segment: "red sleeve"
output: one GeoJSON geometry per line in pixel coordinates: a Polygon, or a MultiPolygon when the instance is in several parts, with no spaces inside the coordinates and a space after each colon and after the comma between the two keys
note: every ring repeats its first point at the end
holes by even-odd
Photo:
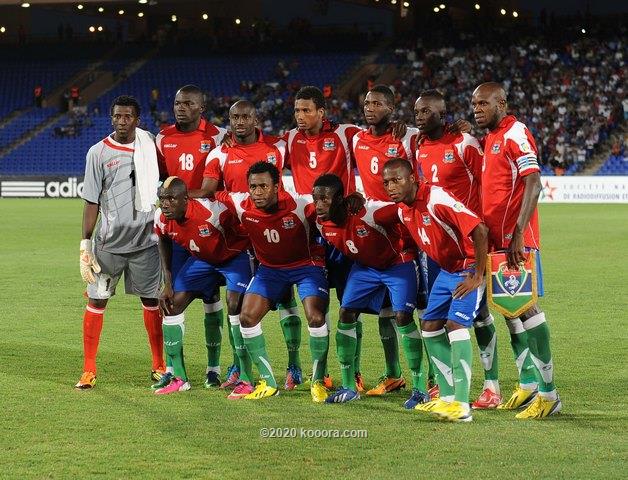
{"type": "Polygon", "coordinates": [[[517,168],[519,176],[523,177],[535,173],[540,172],[540,168],[538,164],[537,152],[538,152],[534,139],[527,128],[522,133],[507,139],[505,143],[505,152],[506,156],[517,168]]]}
{"type": "MultiPolygon", "coordinates": [[[[395,204],[383,204],[385,205],[379,208],[375,211],[373,216],[375,221],[380,225],[388,227],[392,225],[401,223],[399,215],[399,207],[395,204]]],[[[383,203],[382,201],[377,203],[383,203]]],[[[368,202],[367,205],[368,208],[368,202]]]]}
{"type": "Polygon", "coordinates": [[[468,237],[475,228],[475,227],[481,223],[481,219],[460,202],[456,201],[453,205],[437,204],[434,209],[438,217],[442,219],[447,223],[456,227],[463,237],[468,237]]]}
{"type": "Polygon", "coordinates": [[[473,145],[467,145],[464,151],[463,159],[466,165],[468,166],[476,181],[481,181],[482,176],[483,152],[477,148],[473,145]]]}
{"type": "Polygon", "coordinates": [[[222,178],[222,171],[220,167],[220,163],[219,159],[215,157],[211,158],[207,157],[205,168],[203,173],[203,177],[217,179],[219,182],[222,178]]]}
{"type": "Polygon", "coordinates": [[[289,139],[289,132],[291,131],[287,130],[281,137],[281,141],[282,139],[285,143],[285,153],[283,159],[283,168],[291,170],[290,161],[289,147],[288,143],[289,139]]]}
{"type": "Polygon", "coordinates": [[[219,201],[225,205],[229,210],[232,214],[235,214],[236,208],[235,210],[235,205],[229,193],[229,192],[222,190],[223,191],[219,191],[215,192],[215,200],[219,201]]]}

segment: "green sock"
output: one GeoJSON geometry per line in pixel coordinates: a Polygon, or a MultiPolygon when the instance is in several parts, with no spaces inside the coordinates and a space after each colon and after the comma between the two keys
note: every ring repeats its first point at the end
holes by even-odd
{"type": "Polygon", "coordinates": [[[255,364],[259,372],[260,378],[265,381],[269,387],[277,388],[277,383],[274,376],[265,344],[265,340],[260,323],[252,327],[241,327],[240,329],[246,348],[249,353],[252,360],[255,364]]]}
{"type": "Polygon", "coordinates": [[[394,325],[395,317],[379,317],[378,321],[380,337],[384,351],[386,366],[385,375],[391,378],[397,378],[401,377],[401,369],[399,361],[399,352],[397,334],[394,325]]]}
{"type": "Polygon", "coordinates": [[[356,391],[354,362],[356,357],[357,331],[357,323],[343,323],[339,322],[336,334],[336,340],[337,354],[340,365],[342,381],[342,387],[356,391]]]}
{"type": "Polygon", "coordinates": [[[184,323],[185,317],[183,313],[175,316],[164,316],[162,325],[164,337],[164,343],[167,356],[170,359],[174,376],[187,382],[188,379],[185,367],[183,352],[183,340],[185,328],[184,323]]]}
{"type": "Polygon", "coordinates": [[[454,394],[454,388],[453,375],[451,361],[452,361],[451,348],[447,334],[444,328],[433,332],[422,331],[422,335],[424,340],[427,352],[431,360],[434,364],[436,381],[439,387],[440,394],[440,398],[449,401],[453,400],[454,394]]]}
{"type": "Polygon", "coordinates": [[[511,344],[516,364],[519,374],[519,383],[525,386],[530,386],[535,387],[537,383],[534,364],[530,358],[529,351],[528,337],[520,319],[516,318],[514,319],[507,319],[506,323],[510,332],[511,344]]]}
{"type": "Polygon", "coordinates": [[[229,315],[230,329],[234,342],[237,355],[236,363],[234,363],[240,367],[240,380],[250,383],[253,383],[252,368],[252,363],[251,358],[246,347],[240,331],[240,324],[239,315],[229,315]]]}
{"type": "Polygon", "coordinates": [[[329,346],[329,333],[327,325],[325,324],[320,327],[308,327],[310,337],[309,341],[310,345],[310,351],[313,363],[313,367],[312,382],[318,381],[322,381],[326,371],[329,346]]]}
{"type": "Polygon", "coordinates": [[[484,376],[485,380],[498,381],[498,368],[497,343],[496,330],[493,317],[489,314],[487,318],[474,322],[474,328],[476,339],[480,352],[480,358],[484,371],[484,376]]]}
{"type": "Polygon", "coordinates": [[[360,365],[362,345],[363,331],[363,325],[362,320],[358,314],[355,325],[356,341],[355,357],[354,364],[354,373],[361,373],[360,365]]]}
{"type": "Polygon", "coordinates": [[[300,356],[301,332],[301,320],[298,314],[296,301],[293,297],[288,303],[277,305],[280,317],[280,323],[288,353],[288,365],[294,365],[301,369],[300,356]]]}
{"type": "Polygon", "coordinates": [[[539,387],[539,392],[544,393],[553,392],[555,388],[553,377],[553,363],[550,346],[550,338],[548,324],[547,326],[544,311],[526,320],[524,324],[528,337],[530,352],[530,356],[535,366],[535,370],[539,387]]]}
{"type": "Polygon", "coordinates": [[[228,335],[230,346],[231,346],[233,359],[232,360],[232,365],[240,366],[239,363],[239,357],[237,353],[237,349],[235,341],[233,334],[233,329],[229,327],[228,331],[228,335]]]}
{"type": "Polygon", "coordinates": [[[412,377],[412,388],[425,392],[426,388],[425,379],[421,368],[422,354],[422,340],[416,324],[413,319],[410,323],[404,326],[398,326],[401,337],[402,347],[410,369],[412,377]]]}
{"type": "MultiPolygon", "coordinates": [[[[428,372],[427,376],[428,382],[433,383],[431,384],[436,384],[435,377],[435,368],[433,362],[430,357],[431,356],[427,355],[427,362],[428,372]]],[[[425,347],[427,351],[427,348],[424,342],[424,347],[425,347]]]]}
{"type": "Polygon", "coordinates": [[[222,302],[220,301],[213,304],[204,304],[205,311],[204,322],[206,347],[207,349],[207,366],[211,368],[220,366],[220,357],[222,334],[222,329],[224,321],[222,302]]]}
{"type": "Polygon", "coordinates": [[[454,400],[469,404],[469,397],[471,380],[472,346],[468,329],[459,329],[450,332],[448,336],[450,342],[451,348],[454,385],[454,400]]]}

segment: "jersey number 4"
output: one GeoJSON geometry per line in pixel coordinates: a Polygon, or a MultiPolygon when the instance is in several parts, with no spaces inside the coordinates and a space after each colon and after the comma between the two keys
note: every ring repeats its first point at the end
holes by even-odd
{"type": "Polygon", "coordinates": [[[194,167],[194,161],[193,163],[194,158],[192,154],[188,154],[182,153],[179,158],[180,165],[180,169],[186,171],[192,171],[194,167]]]}
{"type": "Polygon", "coordinates": [[[418,234],[421,240],[424,245],[430,245],[431,243],[429,238],[424,228],[420,227],[418,227],[418,234]]]}

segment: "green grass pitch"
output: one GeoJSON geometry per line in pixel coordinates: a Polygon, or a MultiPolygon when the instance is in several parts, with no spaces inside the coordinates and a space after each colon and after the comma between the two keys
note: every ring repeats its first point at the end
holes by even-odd
{"type": "MultiPolygon", "coordinates": [[[[160,398],[149,391],[149,352],[138,299],[118,293],[107,309],[100,348],[98,384],[94,390],[81,392],[72,389],[81,374],[82,358],[81,325],[85,301],[77,262],[82,205],[80,200],[0,200],[0,390],[2,421],[0,472],[1,478],[307,478],[624,478],[628,449],[626,404],[628,379],[626,364],[628,257],[628,205],[542,205],[541,212],[546,297],[540,301],[550,324],[557,384],[565,406],[562,414],[542,421],[516,421],[512,411],[476,412],[472,424],[443,424],[422,413],[402,409],[407,392],[394,393],[384,398],[369,398],[347,405],[313,405],[306,389],[258,402],[228,401],[223,392],[202,389],[205,356],[200,305],[196,301],[187,312],[186,354],[193,390],[160,398]],[[366,429],[369,438],[351,439],[317,438],[260,438],[260,428],[366,429]]],[[[363,372],[368,387],[384,369],[375,317],[368,317],[365,326],[363,372]]],[[[272,361],[279,380],[283,381],[287,358],[275,313],[263,321],[272,361]]],[[[505,324],[498,322],[502,390],[508,395],[516,380],[505,324]]],[[[475,358],[472,397],[481,390],[482,371],[475,358]]],[[[339,378],[333,335],[329,368],[335,379],[339,378]]],[[[304,325],[302,347],[303,370],[308,371],[307,332],[304,325]]],[[[228,346],[222,356],[223,371],[230,362],[228,346]]],[[[332,314],[338,306],[334,298],[332,314]]]]}

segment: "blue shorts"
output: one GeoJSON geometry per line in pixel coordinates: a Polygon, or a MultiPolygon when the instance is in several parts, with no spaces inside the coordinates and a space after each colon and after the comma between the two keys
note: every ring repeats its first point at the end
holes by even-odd
{"type": "Polygon", "coordinates": [[[427,307],[422,316],[422,320],[426,321],[435,320],[450,320],[468,328],[472,326],[472,324],[480,309],[486,303],[485,294],[485,284],[484,284],[461,299],[453,299],[453,293],[458,285],[463,280],[466,273],[473,273],[472,269],[451,273],[441,269],[431,289],[427,307]]]}
{"type": "Polygon", "coordinates": [[[176,242],[172,241],[171,266],[170,264],[171,275],[174,282],[179,272],[183,266],[191,256],[189,252],[176,242]]]}
{"type": "Polygon", "coordinates": [[[378,314],[382,307],[386,292],[389,293],[393,311],[398,312],[402,311],[413,312],[416,307],[417,285],[417,270],[414,262],[406,262],[381,270],[355,263],[351,270],[342,301],[342,308],[378,314]]]}
{"type": "Polygon", "coordinates": [[[247,253],[243,252],[238,255],[229,261],[219,265],[212,265],[197,258],[192,256],[187,260],[179,270],[177,277],[175,278],[173,287],[175,292],[196,292],[202,294],[203,297],[211,297],[215,289],[223,279],[223,274],[226,279],[227,290],[239,293],[243,293],[246,289],[252,277],[252,266],[250,258],[247,253]]]}
{"type": "Polygon", "coordinates": [[[296,285],[300,297],[302,301],[309,296],[317,296],[328,300],[329,296],[328,289],[328,284],[323,267],[311,266],[298,267],[289,269],[274,268],[260,265],[247,287],[246,293],[256,294],[264,297],[276,303],[286,298],[286,296],[290,291],[292,285],[296,285]]]}
{"type": "Polygon", "coordinates": [[[336,295],[339,301],[342,301],[343,296],[351,269],[354,263],[352,260],[330,244],[324,240],[325,248],[325,258],[328,282],[330,290],[333,287],[336,291],[336,295]]]}

